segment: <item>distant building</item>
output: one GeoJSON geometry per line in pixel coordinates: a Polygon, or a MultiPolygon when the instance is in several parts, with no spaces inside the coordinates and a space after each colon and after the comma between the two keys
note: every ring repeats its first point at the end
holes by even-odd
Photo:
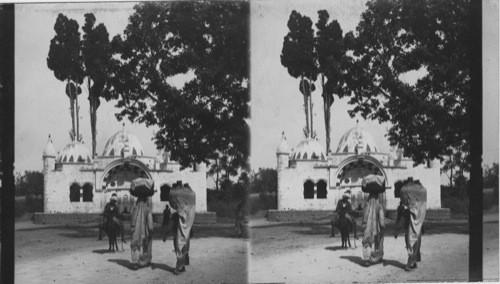
{"type": "Polygon", "coordinates": [[[162,213],[168,200],[170,188],[176,183],[188,184],[196,193],[196,212],[207,212],[206,191],[206,167],[203,163],[193,168],[182,169],[178,163],[170,160],[168,154],[160,154],[155,157],[146,155],[137,137],[124,129],[119,131],[109,138],[101,155],[93,158],[85,144],[78,142],[71,142],[56,154],[50,135],[43,153],[44,195],[44,213],[102,213],[105,205],[110,199],[113,192],[118,194],[118,204],[122,211],[130,211],[134,205],[136,199],[129,194],[131,181],[139,177],[154,179],[154,187],[157,192],[152,196],[153,213],[162,213]]]}
{"type": "Polygon", "coordinates": [[[346,191],[350,190],[350,200],[354,209],[363,209],[368,196],[361,191],[361,181],[367,174],[376,174],[384,177],[386,189],[385,197],[386,209],[396,209],[400,201],[395,195],[395,183],[400,180],[404,180],[410,177],[421,182],[428,192],[427,209],[441,209],[440,174],[439,162],[433,161],[429,167],[422,165],[414,167],[412,160],[403,157],[399,150],[394,153],[381,153],[372,136],[368,131],[356,126],[345,133],[340,140],[335,152],[326,154],[318,140],[309,138],[302,141],[293,149],[289,149],[284,133],[276,152],[277,156],[278,188],[277,195],[278,211],[334,210],[337,202],[346,191]]]}

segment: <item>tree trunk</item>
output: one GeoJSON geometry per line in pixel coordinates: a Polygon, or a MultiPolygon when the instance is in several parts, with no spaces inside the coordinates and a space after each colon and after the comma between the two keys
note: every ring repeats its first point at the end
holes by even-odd
{"type": "Polygon", "coordinates": [[[219,166],[218,159],[216,159],[216,170],[217,168],[216,173],[216,191],[219,191],[219,170],[220,172],[219,166]]]}
{"type": "Polygon", "coordinates": [[[451,154],[450,156],[450,165],[451,163],[450,170],[450,187],[453,188],[453,158],[451,154]]]}
{"type": "Polygon", "coordinates": [[[94,96],[93,93],[92,95],[90,78],[88,78],[87,83],[88,81],[88,86],[90,109],[91,130],[92,140],[92,158],[94,158],[96,154],[96,105],[96,101],[94,96]]]}
{"type": "Polygon", "coordinates": [[[72,131],[74,136],[73,136],[72,140],[75,141],[76,137],[75,116],[75,112],[74,101],[71,87],[71,83],[69,79],[67,81],[67,86],[69,90],[70,107],[70,111],[72,120],[72,131]]]}
{"type": "Polygon", "coordinates": [[[309,80],[309,101],[310,109],[309,107],[310,119],[310,137],[312,138],[314,134],[313,125],[313,111],[312,94],[312,82],[313,81],[309,80]]]}
{"type": "Polygon", "coordinates": [[[78,86],[75,81],[75,92],[76,90],[75,99],[75,108],[76,116],[75,114],[76,122],[76,141],[81,142],[79,130],[79,114],[78,97],[78,86]]]}
{"type": "Polygon", "coordinates": [[[327,157],[330,151],[330,106],[329,97],[325,92],[324,87],[325,89],[324,76],[323,74],[322,77],[322,88],[324,96],[323,95],[324,103],[324,110],[325,128],[326,152],[327,157]]]}
{"type": "Polygon", "coordinates": [[[309,115],[308,108],[309,110],[308,103],[308,97],[306,94],[304,84],[303,76],[301,76],[301,89],[304,99],[304,108],[306,119],[306,138],[308,138],[310,137],[309,120],[309,115]]]}

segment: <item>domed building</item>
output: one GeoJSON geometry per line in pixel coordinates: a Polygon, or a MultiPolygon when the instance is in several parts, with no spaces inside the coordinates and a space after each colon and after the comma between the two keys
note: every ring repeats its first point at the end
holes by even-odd
{"type": "Polygon", "coordinates": [[[338,201],[344,193],[349,192],[351,204],[355,210],[363,210],[368,196],[361,189],[361,184],[364,177],[370,174],[376,174],[384,177],[386,190],[384,200],[387,210],[395,210],[399,204],[399,199],[395,190],[395,183],[401,180],[412,178],[421,182],[428,192],[427,209],[441,211],[440,184],[440,170],[438,165],[429,167],[422,165],[414,166],[413,160],[402,157],[401,152],[393,153],[382,153],[377,146],[373,137],[369,132],[356,125],[341,137],[335,152],[325,154],[322,144],[318,140],[311,138],[304,139],[291,151],[284,134],[277,149],[278,198],[278,209],[269,211],[269,219],[274,220],[297,220],[306,218],[326,216],[334,210],[338,201]]]}
{"type": "Polygon", "coordinates": [[[43,152],[44,194],[44,213],[34,217],[45,219],[41,222],[49,223],[65,214],[89,213],[88,216],[102,213],[105,205],[113,193],[117,193],[118,203],[122,212],[130,212],[134,205],[136,199],[128,193],[132,180],[140,177],[153,179],[156,192],[152,198],[153,213],[161,214],[167,204],[171,187],[177,183],[188,184],[196,193],[196,210],[201,216],[208,213],[209,219],[216,216],[207,212],[206,191],[206,168],[204,164],[181,170],[179,163],[170,160],[168,155],[164,154],[150,156],[145,153],[138,138],[123,128],[110,137],[107,141],[101,156],[92,157],[89,148],[82,142],[70,142],[60,151],[56,153],[50,136],[43,152]]]}

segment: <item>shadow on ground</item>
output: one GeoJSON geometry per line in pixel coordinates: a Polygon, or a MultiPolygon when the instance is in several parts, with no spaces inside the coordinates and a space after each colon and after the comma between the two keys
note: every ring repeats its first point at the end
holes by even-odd
{"type": "Polygon", "coordinates": [[[129,269],[130,270],[136,270],[135,268],[135,264],[129,261],[130,260],[122,259],[108,259],[109,262],[113,262],[124,267],[129,269]]]}
{"type": "MultiPolygon", "coordinates": [[[[326,250],[336,251],[339,250],[349,250],[347,249],[345,249],[340,246],[328,246],[330,247],[325,247],[326,250]]],[[[354,249],[354,247],[350,248],[350,249],[354,249]]]]}
{"type": "MultiPolygon", "coordinates": [[[[383,259],[382,264],[384,267],[390,265],[404,270],[406,266],[406,265],[400,262],[401,261],[383,259]]],[[[365,267],[364,262],[365,264],[365,260],[363,260],[363,258],[359,256],[340,256],[341,259],[346,259],[352,262],[361,266],[365,267]]],[[[374,265],[380,265],[378,264],[371,264],[374,265]]],[[[325,248],[328,249],[328,248],[329,247],[325,248]]]]}
{"type": "Polygon", "coordinates": [[[110,253],[108,249],[99,249],[98,250],[94,250],[91,252],[95,253],[102,254],[110,253]]]}
{"type": "Polygon", "coordinates": [[[152,263],[151,265],[151,269],[160,269],[173,273],[175,269],[172,267],[168,265],[161,263],[152,263]]]}

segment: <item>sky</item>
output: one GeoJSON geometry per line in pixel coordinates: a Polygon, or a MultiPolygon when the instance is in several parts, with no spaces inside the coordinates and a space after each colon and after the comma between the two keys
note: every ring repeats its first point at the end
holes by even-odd
{"type": "MultiPolygon", "coordinates": [[[[278,1],[258,0],[252,2],[251,49],[252,123],[251,165],[254,169],[276,166],[276,149],[281,140],[282,131],[284,132],[290,148],[296,147],[303,138],[302,129],[305,125],[302,94],[298,90],[299,80],[290,76],[285,67],[281,66],[280,57],[284,36],[288,33],[287,22],[292,9],[311,18],[313,23],[317,23],[317,11],[324,9],[328,11],[330,18],[338,21],[344,33],[354,30],[365,7],[366,0],[344,1],[340,0],[330,1],[312,0],[278,1]]],[[[484,1],[484,66],[484,123],[483,162],[488,165],[498,161],[498,92],[498,2],[493,0],[484,1]]],[[[359,120],[359,125],[371,133],[380,151],[387,152],[391,150],[385,135],[390,126],[373,121],[365,121],[360,117],[350,118],[347,111],[354,107],[347,103],[348,99],[336,99],[331,108],[331,149],[335,151],[342,135],[348,130],[356,126],[356,121],[359,120]]],[[[321,95],[319,89],[313,94],[314,110],[314,127],[317,132],[319,140],[325,149],[325,134],[321,95]]],[[[415,81],[416,76],[407,76],[408,83],[415,81]]]]}
{"type": "MultiPolygon", "coordinates": [[[[133,11],[134,3],[59,3],[57,4],[21,4],[15,6],[15,70],[16,74],[15,145],[15,172],[23,172],[27,170],[41,170],[43,165],[42,154],[50,133],[56,151],[62,150],[66,144],[70,142],[69,133],[71,126],[71,121],[69,100],[65,93],[65,83],[56,79],[53,73],[47,66],[46,59],[49,51],[50,41],[55,35],[54,26],[58,14],[62,13],[78,22],[81,28],[84,22],[84,13],[94,12],[96,23],[104,23],[111,38],[115,35],[123,32],[128,22],[128,17],[133,11]]],[[[114,115],[118,110],[114,107],[115,101],[107,102],[101,99],[101,104],[97,112],[97,154],[102,154],[107,139],[123,128],[122,123],[117,121],[114,115]]],[[[141,142],[144,152],[148,155],[155,156],[157,152],[154,143],[151,139],[154,129],[148,128],[143,125],[132,125],[128,120],[124,120],[125,128],[135,134],[141,142]]],[[[88,93],[84,90],[78,99],[80,107],[80,129],[87,148],[91,151],[91,138],[88,93]]]]}
{"type": "MultiPolygon", "coordinates": [[[[57,80],[47,66],[46,60],[51,40],[55,34],[53,28],[58,12],[78,21],[81,26],[84,22],[84,13],[94,12],[98,23],[104,23],[111,37],[124,31],[130,15],[133,11],[134,3],[88,3],[22,4],[16,5],[15,26],[16,30],[15,53],[16,82],[15,131],[15,172],[42,169],[42,153],[50,133],[56,150],[61,150],[69,141],[69,131],[71,127],[71,118],[69,110],[69,100],[64,92],[64,83],[57,80]]],[[[354,29],[365,6],[365,0],[342,1],[338,0],[286,1],[251,0],[251,100],[252,116],[250,121],[251,133],[251,165],[254,170],[263,167],[272,168],[276,166],[276,148],[284,131],[290,147],[295,147],[303,138],[304,115],[302,95],[298,91],[298,80],[291,77],[280,63],[282,41],[287,32],[286,22],[293,9],[317,22],[317,10],[326,9],[332,19],[337,19],[345,33],[354,29]]],[[[498,160],[498,2],[494,0],[484,1],[484,82],[484,162],[488,165],[498,160]]],[[[371,132],[380,150],[386,152],[390,150],[389,143],[384,136],[390,126],[358,118],[349,118],[347,111],[350,107],[346,99],[336,100],[332,106],[331,149],[335,150],[342,135],[349,129],[356,126],[356,119],[360,119],[358,124],[371,132]]],[[[122,122],[118,122],[114,115],[119,110],[114,107],[115,103],[102,101],[98,110],[97,127],[97,152],[101,154],[108,138],[122,128],[122,122]]],[[[147,128],[143,125],[133,125],[126,119],[124,127],[138,137],[147,155],[155,156],[157,151],[152,140],[154,128],[147,128]]],[[[80,114],[80,128],[87,146],[91,150],[90,118],[86,91],[79,96],[80,114]]],[[[323,146],[325,137],[321,97],[318,91],[314,95],[314,127],[323,146]]]]}

